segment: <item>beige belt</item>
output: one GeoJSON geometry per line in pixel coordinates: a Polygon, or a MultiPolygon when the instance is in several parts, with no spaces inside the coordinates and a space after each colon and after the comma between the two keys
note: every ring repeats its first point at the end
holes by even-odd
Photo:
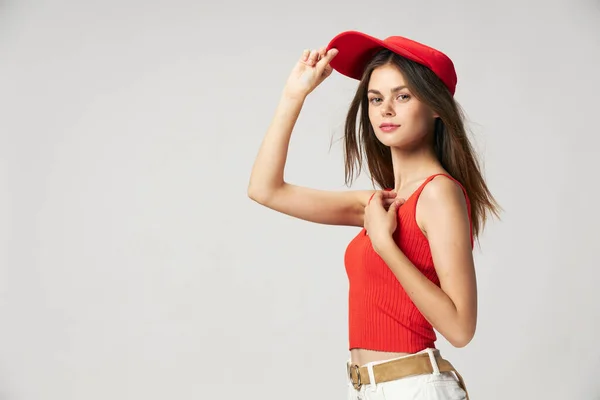
{"type": "MultiPolygon", "coordinates": [[[[413,375],[432,374],[434,370],[428,353],[423,353],[416,355],[388,361],[380,364],[373,365],[373,375],[377,383],[391,381],[413,375]]],[[[356,364],[352,364],[348,363],[348,375],[355,389],[360,390],[361,386],[370,384],[370,379],[367,367],[361,367],[356,364]]],[[[460,386],[467,392],[467,400],[469,399],[467,390],[463,379],[450,362],[442,358],[436,354],[435,359],[440,372],[454,372],[458,378],[460,386]]]]}

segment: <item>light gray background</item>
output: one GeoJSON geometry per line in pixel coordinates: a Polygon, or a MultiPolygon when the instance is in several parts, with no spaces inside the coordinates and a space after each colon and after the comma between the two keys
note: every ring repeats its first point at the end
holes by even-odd
{"type": "MultiPolygon", "coordinates": [[[[191,399],[339,399],[345,397],[347,282],[343,265],[343,249],[358,229],[310,224],[260,207],[245,196],[250,169],[288,73],[304,48],[322,46],[342,30],[355,29],[380,37],[404,35],[442,49],[454,59],[459,78],[456,97],[465,108],[490,188],[505,209],[502,222],[491,221],[476,252],[481,312],[476,337],[465,349],[454,349],[440,337],[439,347],[463,374],[474,399],[600,399],[598,259],[598,109],[600,46],[600,3],[596,0],[469,2],[431,1],[257,2],[151,1],[0,1],[0,400],[191,399]]],[[[340,137],[345,113],[357,83],[336,73],[307,100],[292,140],[286,177],[292,183],[331,189],[344,188],[340,137]]],[[[364,175],[353,188],[370,188],[364,175]]]]}

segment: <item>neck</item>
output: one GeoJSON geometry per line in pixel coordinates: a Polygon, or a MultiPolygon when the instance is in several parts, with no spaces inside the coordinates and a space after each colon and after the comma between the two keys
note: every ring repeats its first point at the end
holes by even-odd
{"type": "Polygon", "coordinates": [[[392,147],[391,152],[394,175],[394,191],[398,192],[406,185],[410,185],[415,181],[421,180],[429,175],[434,171],[444,171],[432,148],[428,146],[421,147],[421,148],[408,150],[392,147]]]}

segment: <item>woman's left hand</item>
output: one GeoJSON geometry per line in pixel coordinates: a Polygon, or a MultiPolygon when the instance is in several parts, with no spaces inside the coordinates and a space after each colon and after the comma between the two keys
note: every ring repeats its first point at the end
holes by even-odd
{"type": "Polygon", "coordinates": [[[377,191],[369,203],[365,208],[364,221],[364,227],[371,240],[374,250],[378,253],[381,248],[390,242],[393,234],[397,227],[397,209],[404,203],[404,199],[396,199],[389,207],[387,211],[384,207],[381,191],[377,191]]]}

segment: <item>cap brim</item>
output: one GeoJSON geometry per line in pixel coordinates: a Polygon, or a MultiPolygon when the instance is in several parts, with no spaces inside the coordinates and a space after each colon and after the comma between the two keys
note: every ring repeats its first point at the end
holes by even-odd
{"type": "Polygon", "coordinates": [[[331,60],[330,65],[333,69],[348,77],[360,80],[366,65],[377,50],[386,47],[382,41],[376,38],[357,31],[347,31],[339,34],[333,38],[327,46],[327,50],[334,48],[338,50],[338,54],[331,60]]]}
{"type": "Polygon", "coordinates": [[[359,80],[361,79],[366,66],[376,52],[382,49],[389,49],[399,54],[399,49],[390,49],[382,40],[357,31],[347,31],[339,34],[333,38],[327,46],[327,50],[334,48],[338,49],[338,54],[331,60],[330,64],[333,69],[346,76],[359,80]]]}

